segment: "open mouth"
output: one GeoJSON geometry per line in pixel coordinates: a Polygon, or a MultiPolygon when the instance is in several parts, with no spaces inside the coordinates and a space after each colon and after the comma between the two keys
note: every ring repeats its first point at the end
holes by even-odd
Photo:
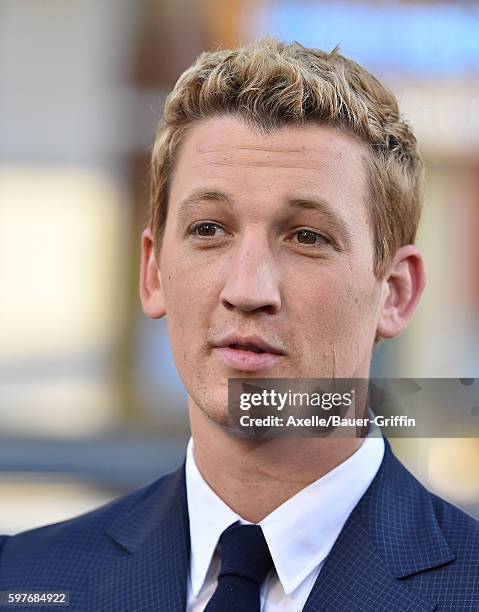
{"type": "Polygon", "coordinates": [[[249,351],[256,353],[264,353],[268,351],[266,351],[257,346],[248,344],[238,344],[234,343],[236,344],[231,344],[230,343],[229,348],[240,350],[249,351]]]}

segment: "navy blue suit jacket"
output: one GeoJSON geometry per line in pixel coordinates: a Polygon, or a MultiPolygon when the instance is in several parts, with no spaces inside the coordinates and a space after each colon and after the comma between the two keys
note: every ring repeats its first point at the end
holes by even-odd
{"type": "MultiPolygon", "coordinates": [[[[393,612],[447,610],[479,610],[479,522],[426,490],[395,457],[387,441],[385,455],[376,477],[350,516],[323,567],[303,609],[307,612],[356,611],[393,612]]],[[[4,538],[0,561],[0,590],[70,591],[70,610],[85,612],[179,612],[185,610],[189,555],[189,532],[184,465],[179,470],[158,480],[146,487],[78,518],[4,538]]]]}

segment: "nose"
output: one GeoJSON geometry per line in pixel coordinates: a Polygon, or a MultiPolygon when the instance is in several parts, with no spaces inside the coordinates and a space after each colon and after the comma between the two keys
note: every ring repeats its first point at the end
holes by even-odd
{"type": "Polygon", "coordinates": [[[271,314],[277,313],[281,308],[281,296],[278,281],[278,269],[266,239],[262,241],[256,237],[251,236],[242,241],[230,260],[225,284],[220,296],[222,304],[228,309],[237,309],[244,312],[261,310],[271,314]]]}

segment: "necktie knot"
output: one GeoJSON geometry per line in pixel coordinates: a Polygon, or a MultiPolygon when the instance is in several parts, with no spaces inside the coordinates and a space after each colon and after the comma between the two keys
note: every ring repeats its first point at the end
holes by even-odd
{"type": "Polygon", "coordinates": [[[273,561],[261,527],[257,525],[243,525],[236,523],[226,529],[220,537],[221,549],[221,567],[219,578],[228,575],[235,575],[252,581],[259,585],[264,581],[268,573],[273,566],[273,561]]]}
{"type": "Polygon", "coordinates": [[[219,573],[217,587],[212,597],[205,608],[205,612],[260,612],[260,587],[273,565],[273,561],[260,525],[243,525],[236,523],[225,529],[220,538],[221,550],[221,568],[219,573]]]}

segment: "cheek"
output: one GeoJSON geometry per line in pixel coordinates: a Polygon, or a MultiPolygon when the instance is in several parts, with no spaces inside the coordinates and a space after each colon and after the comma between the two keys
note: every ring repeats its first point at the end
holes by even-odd
{"type": "MultiPolygon", "coordinates": [[[[207,314],[218,291],[213,282],[210,266],[197,265],[188,258],[172,255],[164,259],[162,267],[162,284],[164,291],[168,325],[172,344],[179,340],[183,341],[193,335],[203,332],[207,314]]],[[[184,346],[190,346],[189,342],[182,342],[184,346]]]]}
{"type": "Polygon", "coordinates": [[[311,283],[300,292],[290,296],[292,303],[296,302],[298,307],[295,317],[296,321],[304,327],[305,331],[304,336],[305,340],[323,347],[327,344],[342,345],[347,348],[352,342],[362,341],[364,335],[368,337],[375,309],[375,304],[370,285],[358,282],[350,272],[343,274],[325,274],[321,279],[311,283]],[[303,299],[298,299],[298,295],[302,295],[303,299]]]}

